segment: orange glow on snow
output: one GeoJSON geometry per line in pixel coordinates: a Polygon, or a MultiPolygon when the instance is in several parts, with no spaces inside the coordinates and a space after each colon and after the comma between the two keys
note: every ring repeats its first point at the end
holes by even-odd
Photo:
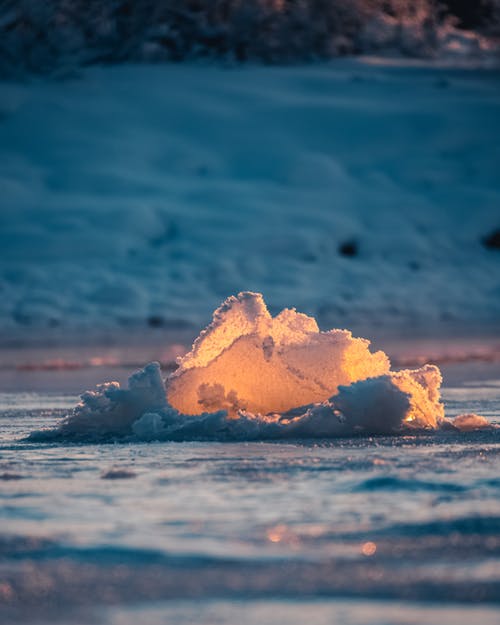
{"type": "Polygon", "coordinates": [[[269,541],[276,544],[279,543],[285,543],[289,546],[297,546],[300,542],[299,538],[287,525],[283,524],[279,524],[275,526],[268,529],[266,533],[266,536],[269,541]]]}
{"type": "Polygon", "coordinates": [[[261,295],[253,293],[242,293],[229,299],[214,313],[214,321],[200,336],[194,344],[191,352],[181,359],[179,369],[169,378],[167,393],[170,404],[184,414],[199,414],[224,409],[234,416],[241,409],[257,414],[282,412],[311,403],[324,401],[336,393],[339,385],[348,385],[355,381],[388,373],[390,364],[384,352],[370,353],[368,340],[353,337],[348,330],[335,330],[320,332],[315,319],[287,308],[274,318],[269,313],[261,295]]]}
{"type": "Polygon", "coordinates": [[[282,541],[284,536],[285,536],[288,528],[284,525],[280,525],[270,528],[267,532],[267,537],[270,542],[277,543],[282,541]]]}
{"type": "Polygon", "coordinates": [[[440,401],[440,393],[439,389],[442,381],[442,377],[438,368],[432,365],[427,365],[419,369],[411,370],[404,370],[397,372],[391,372],[391,380],[399,389],[408,394],[410,402],[410,408],[404,420],[406,423],[416,427],[427,427],[436,428],[440,422],[444,419],[444,406],[440,401]]]}
{"type": "Polygon", "coordinates": [[[362,545],[361,550],[362,554],[368,557],[372,556],[376,553],[377,549],[377,547],[376,543],[369,541],[367,542],[366,542],[362,545]]]}

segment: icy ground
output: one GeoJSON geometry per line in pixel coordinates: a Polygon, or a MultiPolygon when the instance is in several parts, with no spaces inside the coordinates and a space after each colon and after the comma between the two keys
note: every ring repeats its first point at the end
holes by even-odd
{"type": "MultiPolygon", "coordinates": [[[[497,624],[500,593],[500,507],[498,469],[500,429],[468,433],[448,431],[420,435],[288,442],[95,444],[41,443],[23,440],[31,430],[55,426],[76,398],[58,395],[0,394],[0,621],[5,624],[36,623],[131,625],[137,623],[213,624],[326,623],[338,625],[497,624]]],[[[447,416],[474,411],[496,424],[500,418],[500,386],[497,378],[472,382],[469,365],[461,365],[462,382],[442,389],[447,416]]]]}
{"type": "Polygon", "coordinates": [[[301,311],[315,315],[322,327],[395,326],[498,326],[500,315],[500,252],[484,247],[482,239],[500,226],[500,84],[498,72],[387,66],[350,61],[290,68],[246,67],[235,69],[195,65],[93,68],[66,82],[0,83],[0,339],[22,336],[28,328],[77,328],[204,325],[217,304],[228,295],[245,289],[265,292],[273,313],[292,303],[301,311]]]}

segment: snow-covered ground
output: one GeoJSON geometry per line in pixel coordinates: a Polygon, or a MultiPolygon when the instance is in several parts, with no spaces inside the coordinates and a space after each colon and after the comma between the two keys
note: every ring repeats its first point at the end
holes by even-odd
{"type": "Polygon", "coordinates": [[[290,305],[317,318],[322,327],[435,328],[444,333],[451,327],[499,329],[500,321],[500,251],[484,247],[481,239],[500,227],[500,84],[498,71],[391,66],[361,60],[295,67],[225,67],[190,65],[95,67],[66,82],[0,83],[0,340],[23,335],[28,328],[40,335],[54,327],[68,336],[83,328],[95,330],[159,326],[178,328],[187,323],[199,327],[209,322],[211,311],[227,296],[243,290],[263,291],[272,313],[290,305]]]}

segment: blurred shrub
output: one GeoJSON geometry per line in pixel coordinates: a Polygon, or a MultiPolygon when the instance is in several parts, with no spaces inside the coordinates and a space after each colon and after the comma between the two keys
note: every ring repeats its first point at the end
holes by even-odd
{"type": "MultiPolygon", "coordinates": [[[[444,29],[449,26],[448,11],[433,0],[0,0],[0,75],[15,75],[21,72],[46,72],[96,63],[117,63],[125,60],[146,61],[179,60],[200,57],[222,57],[230,61],[256,60],[271,63],[282,63],[385,50],[413,56],[432,56],[438,50],[444,29]]],[[[498,32],[500,0],[482,0],[489,4],[489,16],[495,16],[498,32]]]]}

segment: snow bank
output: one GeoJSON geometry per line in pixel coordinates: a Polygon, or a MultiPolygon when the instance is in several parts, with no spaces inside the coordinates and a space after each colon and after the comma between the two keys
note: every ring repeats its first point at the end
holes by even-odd
{"type": "MultiPolygon", "coordinates": [[[[388,357],[383,352],[369,353],[369,341],[352,337],[350,332],[342,330],[320,332],[314,319],[287,308],[274,318],[269,313],[261,295],[247,292],[230,298],[214,314],[213,321],[194,343],[192,351],[180,360],[178,370],[163,382],[159,363],[151,363],[130,377],[128,389],[121,389],[118,383],[110,382],[82,395],[82,400],[55,431],[34,433],[32,437],[104,440],[134,437],[143,440],[241,440],[291,438],[323,438],[364,434],[392,434],[419,429],[436,429],[446,423],[440,397],[441,373],[431,364],[415,370],[390,371],[388,357]]],[[[459,429],[477,429],[486,425],[480,417],[468,415],[453,424],[459,429]]]]}
{"type": "Polygon", "coordinates": [[[0,215],[0,340],[44,338],[51,329],[75,335],[77,330],[128,329],[150,325],[177,328],[182,323],[195,328],[205,325],[216,305],[230,294],[246,289],[267,293],[273,313],[293,302],[299,310],[314,316],[322,329],[336,327],[369,328],[380,335],[395,328],[442,331],[459,324],[471,329],[499,323],[498,253],[481,242],[499,227],[500,183],[500,84],[496,73],[374,66],[347,60],[335,64],[298,67],[248,67],[237,69],[188,65],[90,68],[78,80],[65,82],[0,83],[0,186],[3,200],[0,215]]]}

